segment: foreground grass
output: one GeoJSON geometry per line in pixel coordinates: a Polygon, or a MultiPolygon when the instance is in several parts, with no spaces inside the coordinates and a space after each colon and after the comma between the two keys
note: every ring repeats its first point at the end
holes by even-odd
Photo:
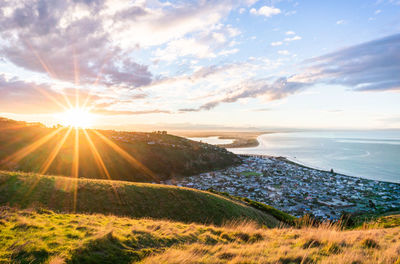
{"type": "Polygon", "coordinates": [[[136,262],[149,263],[316,263],[398,263],[400,251],[400,227],[342,231],[333,226],[323,225],[318,228],[278,228],[270,229],[260,228],[254,223],[233,223],[222,226],[187,224],[162,220],[134,219],[96,214],[58,214],[51,211],[40,209],[18,210],[3,206],[0,210],[0,263],[132,263],[136,262]]]}
{"type": "Polygon", "coordinates": [[[227,221],[236,220],[252,220],[269,227],[279,226],[279,221],[272,215],[256,209],[238,201],[234,201],[217,194],[186,188],[156,184],[134,183],[115,181],[83,179],[75,179],[58,176],[45,176],[41,175],[0,171],[0,205],[8,205],[23,208],[37,206],[63,212],[93,213],[112,214],[121,216],[140,217],[147,217],[161,219],[167,219],[189,223],[194,222],[220,225],[227,221]]]}

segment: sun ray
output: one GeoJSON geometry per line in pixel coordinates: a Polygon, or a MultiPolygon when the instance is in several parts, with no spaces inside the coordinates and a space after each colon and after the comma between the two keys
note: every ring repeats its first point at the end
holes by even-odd
{"type": "MultiPolygon", "coordinates": [[[[39,54],[32,46],[28,41],[24,40],[24,42],[36,57],[43,68],[49,75],[52,79],[57,79],[57,77],[55,73],[44,61],[39,54]]],[[[68,106],[68,107],[72,108],[72,105],[70,101],[67,96],[63,93],[61,93],[68,106]]],[[[60,104],[62,105],[61,102],[60,104]]],[[[64,108],[66,108],[65,106],[64,108]]]]}
{"type": "Polygon", "coordinates": [[[11,155],[7,158],[2,161],[1,160],[1,164],[4,164],[12,162],[12,163],[16,163],[34,151],[47,142],[63,129],[62,126],[54,131],[39,139],[34,142],[11,155]]]}
{"type": "Polygon", "coordinates": [[[73,204],[73,212],[77,211],[76,210],[77,202],[78,180],[79,174],[79,128],[75,128],[75,135],[74,150],[72,166],[72,176],[75,180],[73,182],[74,186],[73,187],[74,191],[73,204]]]}
{"type": "Polygon", "coordinates": [[[97,131],[95,130],[91,130],[97,135],[101,138],[101,139],[126,160],[133,166],[140,169],[142,171],[147,175],[151,177],[155,180],[159,180],[159,178],[150,170],[124,150],[116,144],[103,135],[97,131]]]}
{"type": "MultiPolygon", "coordinates": [[[[53,150],[51,154],[50,154],[48,158],[42,166],[39,173],[41,174],[45,174],[59,152],[61,148],[64,144],[72,129],[72,127],[70,127],[66,132],[63,138],[62,139],[53,150]]],[[[34,189],[39,182],[41,178],[37,178],[35,181],[30,187],[24,196],[24,199],[27,199],[30,194],[34,189]]]]}
{"type": "Polygon", "coordinates": [[[43,165],[40,170],[40,174],[45,174],[59,152],[61,148],[64,144],[70,133],[72,129],[72,127],[69,127],[61,141],[58,142],[58,143],[43,165]]]}
{"type": "MultiPolygon", "coordinates": [[[[103,172],[106,176],[108,180],[112,180],[111,176],[102,158],[95,145],[90,137],[88,133],[84,128],[83,131],[89,144],[89,146],[94,156],[96,163],[99,168],[99,170],[103,172]]],[[[121,203],[121,200],[117,191],[114,185],[112,185],[113,190],[114,194],[115,195],[117,200],[121,203]]]]}
{"type": "Polygon", "coordinates": [[[73,49],[73,59],[74,71],[75,89],[75,107],[78,108],[79,108],[79,91],[80,79],[79,74],[80,76],[79,68],[78,59],[77,59],[75,47],[73,49]]]}
{"type": "Polygon", "coordinates": [[[58,100],[53,96],[48,93],[42,89],[35,85],[33,85],[33,87],[46,97],[54,102],[59,106],[65,110],[69,109],[58,100]]]}
{"type": "Polygon", "coordinates": [[[82,106],[84,108],[86,107],[93,94],[92,91],[93,90],[92,87],[96,86],[98,83],[102,74],[103,74],[103,71],[106,64],[110,59],[111,58],[111,54],[109,54],[104,60],[102,64],[99,72],[96,77],[95,81],[93,83],[90,87],[91,87],[88,94],[87,95],[82,106]]]}

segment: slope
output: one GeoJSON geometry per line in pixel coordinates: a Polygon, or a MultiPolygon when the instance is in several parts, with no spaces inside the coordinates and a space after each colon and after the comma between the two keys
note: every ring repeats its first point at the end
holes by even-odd
{"type": "Polygon", "coordinates": [[[378,263],[387,264],[400,263],[399,253],[400,247],[400,227],[383,229],[349,230],[344,231],[328,225],[317,228],[306,227],[298,229],[286,228],[263,229],[251,223],[240,223],[217,227],[212,225],[186,224],[178,222],[99,215],[75,214],[58,214],[48,210],[18,210],[7,207],[0,207],[0,263],[59,263],[118,263],[125,264],[138,262],[147,263],[278,263],[282,264],[298,263],[378,263]]]}
{"type": "Polygon", "coordinates": [[[277,226],[280,222],[270,215],[237,201],[233,201],[217,194],[186,188],[165,185],[116,181],[84,179],[75,179],[59,176],[50,176],[2,171],[0,175],[0,204],[24,208],[37,206],[63,212],[99,213],[135,217],[146,217],[186,222],[209,223],[220,225],[227,221],[252,220],[270,227],[277,226]]]}

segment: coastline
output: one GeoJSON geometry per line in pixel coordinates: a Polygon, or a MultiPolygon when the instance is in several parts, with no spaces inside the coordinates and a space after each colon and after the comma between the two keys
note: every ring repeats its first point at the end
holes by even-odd
{"type": "Polygon", "coordinates": [[[252,132],[237,132],[215,131],[208,131],[192,132],[188,132],[182,131],[184,132],[175,132],[174,134],[188,138],[200,138],[213,137],[217,137],[222,140],[226,139],[233,140],[233,142],[228,144],[216,144],[217,146],[225,148],[250,148],[259,146],[259,142],[258,137],[262,135],[270,134],[275,132],[268,131],[252,132]]]}
{"type": "Polygon", "coordinates": [[[400,184],[398,183],[380,181],[346,175],[323,170],[318,170],[290,161],[283,157],[277,157],[266,155],[238,154],[244,162],[240,165],[182,178],[166,183],[186,187],[204,190],[212,188],[220,192],[226,192],[232,195],[244,197],[267,204],[297,217],[310,213],[318,218],[331,220],[340,219],[343,213],[363,214],[379,214],[394,210],[399,210],[400,194],[400,184]]]}
{"type": "MultiPolygon", "coordinates": [[[[241,152],[239,153],[235,150],[244,150],[247,148],[231,148],[227,150],[239,155],[256,156],[268,158],[275,158],[284,159],[286,163],[291,163],[298,166],[323,172],[331,172],[331,168],[336,174],[341,175],[349,177],[364,179],[378,182],[391,183],[400,184],[400,180],[377,179],[373,177],[359,173],[352,173],[346,172],[334,167],[329,168],[327,167],[321,167],[305,162],[303,162],[294,157],[295,158],[288,156],[284,155],[264,154],[247,153],[241,152]]],[[[260,139],[263,135],[272,134],[267,132],[266,134],[262,134],[257,137],[258,142],[257,146],[261,146],[261,141],[260,139]]]]}
{"type": "MultiPolygon", "coordinates": [[[[303,168],[316,171],[323,173],[333,173],[329,170],[328,170],[304,164],[300,162],[291,160],[290,158],[282,156],[278,156],[263,154],[265,155],[257,154],[235,154],[241,157],[254,157],[271,159],[276,159],[284,162],[290,164],[303,168]]],[[[371,179],[359,176],[350,175],[343,173],[335,171],[333,171],[334,176],[339,176],[352,178],[370,181],[376,182],[380,182],[388,184],[396,184],[400,185],[400,182],[394,182],[381,180],[371,179]]]]}

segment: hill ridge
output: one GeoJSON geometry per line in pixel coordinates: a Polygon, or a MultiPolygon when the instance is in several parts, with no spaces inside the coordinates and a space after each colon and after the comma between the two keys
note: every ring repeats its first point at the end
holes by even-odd
{"type": "Polygon", "coordinates": [[[121,216],[159,218],[185,222],[210,223],[220,225],[228,221],[251,220],[270,227],[279,226],[279,221],[274,217],[244,204],[210,192],[181,187],[157,184],[139,183],[93,179],[72,178],[60,176],[40,175],[32,173],[27,173],[0,171],[0,204],[26,208],[34,206],[42,207],[63,212],[94,213],[112,214],[121,216]]]}

